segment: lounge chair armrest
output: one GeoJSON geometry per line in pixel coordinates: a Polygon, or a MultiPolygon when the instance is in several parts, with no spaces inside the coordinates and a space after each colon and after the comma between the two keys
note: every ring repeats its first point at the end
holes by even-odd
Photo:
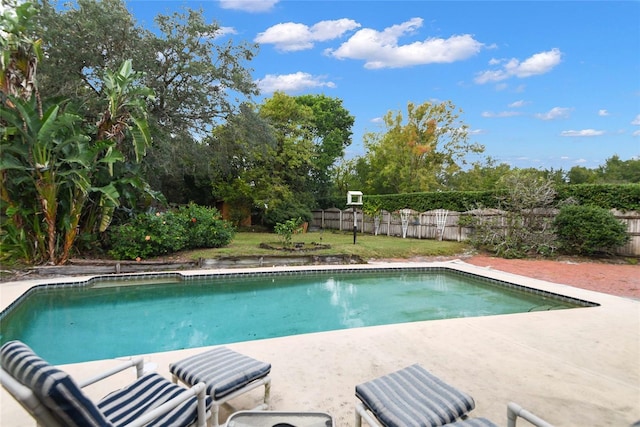
{"type": "Polygon", "coordinates": [[[52,416],[49,410],[42,403],[33,392],[31,389],[22,384],[1,368],[0,369],[0,383],[17,401],[24,408],[43,425],[52,426],[59,426],[60,424],[52,416]]]}
{"type": "Polygon", "coordinates": [[[508,427],[515,427],[517,418],[520,417],[524,419],[534,425],[538,427],[553,427],[553,425],[543,420],[534,414],[526,410],[519,405],[513,402],[509,402],[507,408],[508,427]]]}
{"type": "Polygon", "coordinates": [[[361,427],[361,420],[364,419],[369,426],[376,427],[381,427],[381,425],[368,411],[364,404],[359,401],[356,405],[356,420],[355,427],[361,427]]]}
{"type": "Polygon", "coordinates": [[[140,427],[145,425],[156,418],[170,411],[185,401],[196,395],[198,402],[198,417],[196,421],[196,427],[205,427],[207,419],[206,408],[206,387],[205,383],[201,382],[186,390],[179,395],[171,400],[166,402],[153,410],[145,414],[131,423],[126,425],[126,427],[140,427]]]}
{"type": "Polygon", "coordinates": [[[136,367],[136,377],[139,378],[142,376],[144,367],[144,361],[142,357],[135,357],[119,365],[101,373],[95,376],[84,380],[79,382],[80,389],[95,383],[127,369],[134,366],[136,367]]]}

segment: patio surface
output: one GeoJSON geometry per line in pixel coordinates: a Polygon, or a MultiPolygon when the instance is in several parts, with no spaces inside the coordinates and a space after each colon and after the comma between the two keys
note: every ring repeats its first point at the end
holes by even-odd
{"type": "MultiPolygon", "coordinates": [[[[445,381],[473,395],[477,406],[470,416],[490,418],[499,425],[506,425],[506,405],[511,400],[556,426],[628,426],[640,419],[640,301],[553,283],[471,265],[460,261],[431,263],[393,263],[393,267],[444,266],[598,303],[599,307],[388,325],[230,344],[229,348],[272,363],[271,409],[279,411],[318,411],[331,413],[337,426],[354,426],[355,385],[418,362],[445,381]]],[[[35,426],[34,422],[3,389],[0,393],[0,426],[35,426]]],[[[145,355],[145,359],[157,366],[157,371],[169,379],[168,363],[205,350],[204,348],[145,355]]],[[[134,371],[127,371],[104,383],[86,388],[87,394],[96,399],[134,379],[134,371]]],[[[63,366],[65,370],[79,380],[120,361],[109,360],[63,366]]],[[[0,289],[0,308],[4,308],[36,281],[2,283],[0,289]]],[[[258,403],[261,392],[255,391],[231,402],[235,408],[223,408],[222,415],[226,418],[231,410],[249,409],[258,403]]],[[[528,425],[522,419],[517,425],[528,425]]],[[[368,266],[380,267],[381,263],[368,266]]]]}

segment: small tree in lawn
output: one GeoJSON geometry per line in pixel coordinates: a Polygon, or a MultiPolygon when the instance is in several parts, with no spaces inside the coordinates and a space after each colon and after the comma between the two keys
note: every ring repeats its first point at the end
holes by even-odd
{"type": "Polygon", "coordinates": [[[277,223],[274,228],[274,232],[279,235],[285,247],[290,247],[292,243],[292,235],[302,230],[301,226],[303,222],[301,218],[296,218],[294,219],[290,219],[282,223],[277,223]]]}

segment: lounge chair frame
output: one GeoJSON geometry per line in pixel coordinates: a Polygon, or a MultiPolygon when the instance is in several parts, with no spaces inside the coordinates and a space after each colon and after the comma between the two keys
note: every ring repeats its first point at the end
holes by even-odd
{"type": "MultiPolygon", "coordinates": [[[[363,418],[370,427],[383,427],[388,425],[443,426],[455,424],[456,426],[471,425],[496,426],[493,422],[485,418],[469,418],[469,412],[475,408],[474,398],[444,382],[418,364],[415,364],[356,386],[356,397],[359,399],[355,407],[355,427],[361,427],[363,418]]],[[[537,427],[552,427],[550,424],[511,401],[507,406],[507,417],[508,427],[515,427],[518,418],[522,418],[537,427]]]]}
{"type": "MultiPolygon", "coordinates": [[[[0,383],[21,405],[36,421],[38,426],[55,427],[66,427],[59,423],[50,410],[40,400],[32,390],[18,381],[0,367],[0,383]]],[[[198,404],[197,408],[198,416],[197,421],[191,426],[205,427],[210,413],[206,409],[205,401],[206,397],[204,382],[189,388],[173,399],[146,413],[131,423],[127,424],[127,427],[141,427],[158,417],[168,412],[193,396],[197,397],[198,404]]],[[[137,379],[142,376],[144,369],[144,361],[140,356],[129,360],[113,368],[78,383],[80,388],[96,383],[113,375],[135,366],[137,379]]]]}
{"type": "MultiPolygon", "coordinates": [[[[219,417],[220,407],[229,401],[262,386],[265,386],[263,402],[251,410],[252,411],[268,410],[270,403],[270,395],[271,379],[269,375],[265,376],[265,377],[258,379],[231,393],[217,400],[213,396],[213,392],[210,396],[212,400],[211,411],[211,416],[208,425],[212,427],[219,427],[219,417]]],[[[175,383],[182,383],[187,386],[190,384],[185,383],[176,376],[172,374],[172,381],[175,383]]]]}
{"type": "Polygon", "coordinates": [[[224,404],[259,387],[264,386],[264,396],[261,403],[251,410],[256,411],[269,409],[271,380],[270,375],[271,365],[235,351],[229,348],[222,346],[186,358],[171,364],[169,368],[172,382],[179,383],[189,386],[194,382],[204,382],[207,386],[207,392],[212,400],[211,411],[212,415],[208,424],[213,427],[218,427],[220,423],[219,419],[220,407],[224,404]],[[227,388],[234,389],[227,394],[227,388]]]}

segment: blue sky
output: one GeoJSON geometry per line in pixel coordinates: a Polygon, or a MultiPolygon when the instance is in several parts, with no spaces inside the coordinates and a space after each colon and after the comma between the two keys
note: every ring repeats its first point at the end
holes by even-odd
{"type": "Polygon", "coordinates": [[[153,30],[153,17],[159,13],[170,13],[184,8],[202,9],[207,20],[217,22],[223,30],[220,38],[260,43],[258,56],[248,64],[262,92],[258,102],[278,89],[292,96],[311,93],[339,98],[355,118],[353,143],[347,150],[347,158],[364,154],[361,138],[365,132],[382,130],[380,118],[389,111],[406,112],[407,103],[451,101],[463,112],[461,118],[469,127],[472,141],[485,145],[484,155],[467,158],[472,162],[488,156],[515,167],[567,169],[577,165],[592,168],[602,165],[606,159],[616,154],[624,160],[640,157],[640,1],[369,1],[260,0],[162,1],[126,0],[126,4],[139,23],[153,30]]]}

